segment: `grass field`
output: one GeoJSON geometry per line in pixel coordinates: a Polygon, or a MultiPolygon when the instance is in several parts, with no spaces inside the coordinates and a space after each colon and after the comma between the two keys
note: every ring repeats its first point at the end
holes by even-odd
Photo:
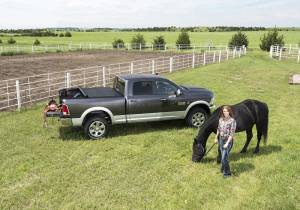
{"type": "MultiPolygon", "coordinates": [[[[62,37],[13,37],[19,45],[25,44],[32,45],[35,39],[38,38],[41,42],[41,44],[62,44],[72,42],[76,43],[79,42],[101,42],[112,43],[115,39],[119,38],[123,39],[126,43],[130,42],[133,36],[137,34],[138,32],[72,32],[72,38],[62,37]]],[[[189,33],[192,44],[204,44],[208,43],[219,44],[227,44],[230,39],[235,32],[191,32],[189,33]]],[[[144,35],[146,42],[151,43],[156,36],[163,35],[167,43],[172,44],[176,43],[177,37],[178,39],[179,32],[140,32],[140,33],[144,35]]],[[[247,34],[249,41],[249,48],[258,48],[260,43],[260,39],[264,33],[267,33],[267,31],[259,31],[255,32],[244,32],[247,34]]],[[[283,34],[285,38],[285,42],[289,44],[296,44],[300,43],[300,31],[283,31],[278,34],[283,34]]],[[[8,37],[0,37],[2,40],[2,45],[7,45],[7,41],[8,37]]]]}
{"type": "MultiPolygon", "coordinates": [[[[300,132],[299,128],[300,104],[300,86],[292,86],[287,84],[289,73],[300,73],[299,64],[283,61],[270,60],[266,54],[260,52],[252,53],[240,59],[194,69],[189,69],[165,75],[178,83],[208,87],[215,92],[217,105],[236,103],[247,98],[255,98],[266,102],[270,108],[269,137],[266,147],[262,144],[260,153],[256,156],[252,153],[256,143],[256,138],[250,143],[248,153],[244,154],[239,153],[245,141],[245,133],[237,134],[230,159],[234,177],[224,180],[215,161],[216,153],[214,149],[203,163],[196,164],[191,162],[191,149],[193,137],[197,134],[197,130],[185,127],[182,121],[114,126],[108,139],[96,141],[85,141],[82,130],[71,128],[61,128],[56,121],[50,120],[50,126],[46,129],[42,128],[41,110],[43,105],[38,105],[18,113],[0,113],[0,209],[231,209],[300,209],[300,132]]],[[[212,135],[207,143],[209,147],[213,141],[212,135]]]]}

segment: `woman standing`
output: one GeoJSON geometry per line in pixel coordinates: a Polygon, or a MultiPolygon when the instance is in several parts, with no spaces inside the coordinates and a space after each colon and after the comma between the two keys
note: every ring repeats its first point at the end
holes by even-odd
{"type": "Polygon", "coordinates": [[[223,106],[220,111],[220,117],[216,135],[215,139],[215,143],[218,143],[221,153],[221,171],[225,177],[231,176],[230,168],[229,163],[229,159],[228,161],[230,151],[231,151],[233,144],[233,136],[235,132],[236,128],[236,122],[234,118],[233,119],[233,114],[232,110],[230,106],[223,106]]]}

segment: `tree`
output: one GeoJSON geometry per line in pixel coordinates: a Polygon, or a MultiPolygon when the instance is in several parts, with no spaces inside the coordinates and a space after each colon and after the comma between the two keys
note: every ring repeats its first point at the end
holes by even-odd
{"type": "Polygon", "coordinates": [[[229,41],[229,45],[232,46],[241,46],[245,45],[243,46],[247,47],[249,43],[248,40],[247,36],[246,34],[241,32],[240,30],[239,32],[238,32],[232,36],[231,40],[229,41]]]}
{"type": "Polygon", "coordinates": [[[60,32],[59,37],[64,37],[64,35],[65,34],[61,33],[60,32]]]}
{"type": "Polygon", "coordinates": [[[65,34],[65,37],[72,37],[72,35],[68,30],[65,34]]]}
{"type": "Polygon", "coordinates": [[[33,44],[36,45],[40,45],[41,44],[39,40],[37,39],[36,39],[33,44]]]}
{"type": "Polygon", "coordinates": [[[125,45],[123,40],[119,38],[120,39],[115,39],[113,43],[112,42],[113,48],[124,48],[125,46],[125,45]]]}
{"type": "Polygon", "coordinates": [[[146,43],[144,38],[143,35],[139,34],[138,34],[134,36],[131,41],[131,45],[132,49],[140,49],[140,46],[142,49],[146,47],[145,46],[146,43]]]}
{"type": "Polygon", "coordinates": [[[179,47],[179,49],[189,49],[190,47],[190,39],[188,33],[184,31],[182,31],[179,35],[177,40],[176,43],[177,47],[179,47]]]}
{"type": "Polygon", "coordinates": [[[153,41],[154,48],[160,50],[164,49],[164,48],[166,44],[166,43],[163,36],[157,36],[153,41]]]}
{"type": "Polygon", "coordinates": [[[276,27],[274,31],[269,31],[266,36],[266,34],[265,33],[261,39],[261,41],[260,48],[265,51],[269,51],[272,45],[284,45],[284,39],[283,35],[279,36],[277,30],[276,27]]]}
{"type": "Polygon", "coordinates": [[[11,38],[7,40],[7,43],[10,44],[15,44],[16,42],[17,41],[12,38],[11,38]]]}

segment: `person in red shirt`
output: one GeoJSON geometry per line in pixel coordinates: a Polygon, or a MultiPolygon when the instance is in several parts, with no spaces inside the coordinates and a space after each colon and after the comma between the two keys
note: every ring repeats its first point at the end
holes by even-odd
{"type": "Polygon", "coordinates": [[[56,112],[60,110],[59,106],[53,97],[51,99],[45,107],[43,112],[44,122],[43,126],[46,127],[48,126],[47,121],[47,113],[50,112],[56,112]]]}

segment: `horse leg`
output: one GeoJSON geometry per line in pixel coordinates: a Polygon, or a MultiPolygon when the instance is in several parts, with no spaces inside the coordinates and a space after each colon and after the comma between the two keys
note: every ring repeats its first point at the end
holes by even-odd
{"type": "Polygon", "coordinates": [[[246,142],[243,148],[240,152],[241,153],[245,153],[247,150],[247,148],[253,136],[252,129],[252,128],[248,130],[246,130],[247,138],[246,142]]]}
{"type": "Polygon", "coordinates": [[[258,153],[259,151],[259,145],[261,140],[262,134],[263,133],[259,130],[257,130],[257,141],[258,139],[257,145],[253,153],[258,153]]]}

